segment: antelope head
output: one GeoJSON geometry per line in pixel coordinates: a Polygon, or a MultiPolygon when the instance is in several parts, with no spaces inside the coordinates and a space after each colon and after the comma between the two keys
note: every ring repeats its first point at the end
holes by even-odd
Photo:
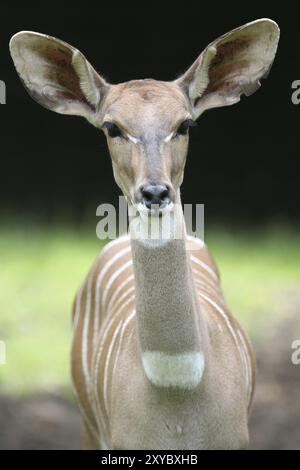
{"type": "Polygon", "coordinates": [[[20,32],[13,36],[10,43],[10,50],[17,72],[32,98],[45,107],[58,113],[82,116],[105,133],[111,157],[115,179],[130,204],[137,208],[140,213],[150,211],[153,204],[159,214],[171,209],[179,197],[179,188],[182,182],[188,146],[189,129],[203,112],[210,108],[231,105],[239,101],[242,94],[249,95],[259,88],[261,78],[266,76],[274,59],[279,38],[279,29],[276,23],[268,19],[260,19],[233,30],[209,44],[186,72],[174,81],[159,81],[152,79],[135,80],[118,84],[110,84],[97,73],[81,52],[68,44],[53,37],[33,32],[20,32]]]}

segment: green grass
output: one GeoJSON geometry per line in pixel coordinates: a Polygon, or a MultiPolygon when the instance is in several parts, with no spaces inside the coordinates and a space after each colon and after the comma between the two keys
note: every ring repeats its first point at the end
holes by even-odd
{"type": "MultiPolygon", "coordinates": [[[[0,228],[0,340],[5,341],[7,361],[6,365],[0,365],[0,391],[5,392],[27,393],[36,390],[70,390],[69,355],[71,336],[71,306],[76,290],[103,244],[97,239],[93,229],[77,229],[73,227],[31,225],[23,228],[14,224],[5,224],[0,228]]],[[[267,322],[275,321],[285,311],[283,307],[287,294],[299,290],[300,268],[300,235],[286,230],[272,229],[254,234],[246,234],[242,232],[230,233],[223,229],[214,227],[207,231],[206,240],[221,271],[223,287],[230,307],[254,335],[260,334],[267,322]]]]}
{"type": "Polygon", "coordinates": [[[223,289],[229,307],[248,329],[252,335],[258,337],[264,335],[266,327],[274,325],[284,316],[295,310],[292,299],[296,296],[299,303],[300,295],[300,234],[283,227],[272,226],[266,229],[254,232],[227,232],[222,229],[215,228],[209,231],[206,237],[206,242],[217,263],[220,270],[223,289]]]}
{"type": "Polygon", "coordinates": [[[1,255],[0,278],[1,291],[0,298],[0,338],[6,342],[6,365],[0,365],[0,390],[5,391],[27,392],[37,389],[52,390],[70,385],[69,369],[69,354],[71,335],[71,308],[75,293],[91,264],[103,245],[96,237],[92,231],[88,234],[84,231],[73,228],[49,228],[30,227],[24,228],[9,226],[0,230],[0,251],[1,255]]]}

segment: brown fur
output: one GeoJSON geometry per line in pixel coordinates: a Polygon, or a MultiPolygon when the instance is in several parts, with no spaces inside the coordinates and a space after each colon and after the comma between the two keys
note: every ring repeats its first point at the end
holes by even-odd
{"type": "MultiPolygon", "coordinates": [[[[84,448],[141,449],[238,449],[247,447],[248,438],[247,417],[253,394],[255,378],[255,364],[249,341],[238,322],[231,315],[224,301],[216,268],[205,247],[193,240],[191,252],[187,248],[186,236],[178,240],[172,238],[154,247],[133,238],[125,237],[107,247],[96,261],[78,292],[74,306],[72,356],[72,375],[82,415],[84,448]],[[184,382],[185,371],[180,363],[186,354],[190,358],[190,381],[184,382]],[[157,353],[150,375],[145,360],[148,353],[157,353]],[[204,359],[204,367],[197,381],[193,380],[197,375],[197,354],[204,359]]],[[[96,72],[80,52],[63,41],[34,32],[20,32],[11,39],[10,49],[17,71],[32,97],[42,105],[58,113],[82,115],[98,128],[102,128],[104,123],[119,127],[119,136],[112,137],[105,128],[115,179],[132,207],[141,204],[142,185],[169,186],[170,201],[175,203],[173,214],[178,226],[184,228],[184,222],[180,202],[180,192],[188,146],[188,136],[176,132],[184,120],[196,120],[206,109],[234,104],[239,101],[241,95],[255,91],[274,60],[279,36],[278,26],[271,20],[263,19],[249,23],[222,36],[208,46],[185,73],[172,83],[148,79],[110,85],[96,72]]]]}

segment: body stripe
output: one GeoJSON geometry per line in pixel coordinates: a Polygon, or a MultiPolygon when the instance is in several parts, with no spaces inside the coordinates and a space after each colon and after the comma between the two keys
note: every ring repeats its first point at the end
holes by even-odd
{"type": "MultiPolygon", "coordinates": [[[[90,375],[88,365],[88,343],[89,327],[91,308],[91,293],[93,278],[91,274],[89,280],[88,278],[87,291],[86,307],[85,311],[84,322],[82,333],[82,360],[83,372],[86,385],[89,381],[90,375]]],[[[95,267],[92,272],[94,274],[95,267]]],[[[88,398],[89,400],[89,395],[88,398]]]]}
{"type": "MultiPolygon", "coordinates": [[[[100,364],[101,355],[103,351],[107,337],[108,333],[118,318],[119,315],[126,306],[124,303],[114,314],[113,316],[109,317],[106,326],[104,326],[103,336],[100,337],[96,348],[95,349],[95,361],[93,361],[93,369],[95,370],[94,383],[94,390],[98,390],[98,376],[100,364]]],[[[96,402],[96,406],[97,412],[101,414],[101,407],[99,395],[97,391],[95,395],[96,402]]]]}
{"type": "Polygon", "coordinates": [[[115,263],[123,256],[130,252],[131,248],[130,245],[119,252],[118,252],[111,258],[108,260],[101,270],[98,276],[96,283],[96,289],[95,308],[96,312],[99,312],[100,302],[100,291],[101,283],[105,275],[108,271],[113,265],[115,263]]]}
{"type": "Polygon", "coordinates": [[[119,356],[122,344],[123,337],[127,326],[130,321],[135,317],[136,313],[136,312],[134,309],[132,312],[123,323],[122,329],[120,334],[118,348],[116,354],[115,363],[114,361],[112,376],[114,377],[115,372],[118,361],[119,356]]]}
{"type": "Polygon", "coordinates": [[[108,388],[107,384],[108,376],[108,371],[110,363],[111,355],[116,339],[122,326],[122,321],[121,319],[116,327],[111,339],[109,346],[107,355],[105,360],[104,369],[104,375],[103,386],[104,394],[103,392],[104,402],[104,407],[106,411],[107,415],[109,415],[109,409],[107,396],[108,394],[108,388]]]}
{"type": "MultiPolygon", "coordinates": [[[[132,286],[126,290],[119,298],[117,302],[113,305],[113,307],[112,311],[114,311],[123,301],[127,299],[129,294],[133,292],[134,292],[135,289],[134,286],[132,286]]],[[[130,296],[133,298],[134,298],[134,296],[130,296]]]]}
{"type": "Polygon", "coordinates": [[[238,337],[234,330],[233,326],[232,326],[228,317],[220,306],[206,295],[200,292],[199,295],[205,300],[211,304],[221,315],[224,319],[229,331],[230,331],[232,337],[240,354],[241,359],[244,366],[245,371],[245,375],[247,376],[247,372],[243,354],[243,348],[241,348],[238,339],[238,337]]]}
{"type": "MultiPolygon", "coordinates": [[[[74,357],[80,359],[73,364],[77,373],[72,375],[76,384],[75,391],[78,397],[81,415],[97,446],[104,448],[110,448],[111,433],[110,428],[111,405],[113,396],[114,383],[124,348],[128,348],[130,344],[135,344],[137,330],[133,323],[136,318],[135,305],[135,289],[130,240],[128,236],[124,236],[106,245],[79,290],[74,305],[73,332],[73,346],[79,348],[74,357]],[[127,339],[124,343],[125,333],[127,339]]],[[[188,241],[196,244],[190,250],[191,270],[196,291],[199,296],[200,311],[204,308],[207,318],[213,317],[217,328],[223,335],[229,333],[245,373],[245,381],[248,400],[250,404],[253,389],[251,352],[243,332],[238,329],[234,320],[226,310],[217,272],[207,253],[203,242],[192,237],[187,237],[188,241]],[[205,304],[206,303],[219,315],[213,315],[205,304]]]]}
{"type": "Polygon", "coordinates": [[[191,258],[194,263],[198,265],[202,268],[206,270],[211,276],[212,277],[213,277],[217,282],[218,278],[214,270],[209,267],[206,263],[200,260],[193,255],[191,255],[191,258]]]}
{"type": "Polygon", "coordinates": [[[75,313],[73,323],[73,330],[74,332],[77,328],[79,322],[81,311],[81,304],[82,296],[84,285],[84,283],[83,282],[79,290],[76,298],[75,309],[75,313]]]}
{"type": "Polygon", "coordinates": [[[128,267],[132,265],[132,260],[129,260],[122,266],[114,272],[108,281],[105,287],[104,288],[102,299],[102,305],[104,306],[106,302],[106,300],[109,290],[113,283],[128,267]]]}
{"type": "Polygon", "coordinates": [[[250,363],[248,352],[248,349],[244,339],[243,335],[239,329],[237,329],[237,332],[241,341],[243,345],[243,350],[245,355],[245,359],[247,371],[247,380],[246,382],[248,394],[248,399],[249,401],[252,393],[252,379],[249,365],[250,363]]]}
{"type": "MultiPolygon", "coordinates": [[[[123,288],[128,284],[134,280],[134,276],[133,274],[129,276],[128,275],[127,279],[117,286],[115,290],[108,303],[107,307],[108,311],[113,304],[115,300],[119,295],[123,288]]],[[[109,293],[108,294],[109,296],[109,293]]]]}

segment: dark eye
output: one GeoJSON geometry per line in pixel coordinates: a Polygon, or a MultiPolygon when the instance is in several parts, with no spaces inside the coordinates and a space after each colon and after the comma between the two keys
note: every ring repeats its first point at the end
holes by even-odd
{"type": "Polygon", "coordinates": [[[104,122],[102,126],[102,128],[106,128],[109,136],[113,138],[118,137],[123,137],[122,133],[118,126],[115,123],[111,122],[104,122]]]}
{"type": "Polygon", "coordinates": [[[187,119],[183,121],[177,129],[176,134],[175,132],[174,137],[187,134],[190,127],[196,126],[196,122],[191,119],[187,119]]]}

